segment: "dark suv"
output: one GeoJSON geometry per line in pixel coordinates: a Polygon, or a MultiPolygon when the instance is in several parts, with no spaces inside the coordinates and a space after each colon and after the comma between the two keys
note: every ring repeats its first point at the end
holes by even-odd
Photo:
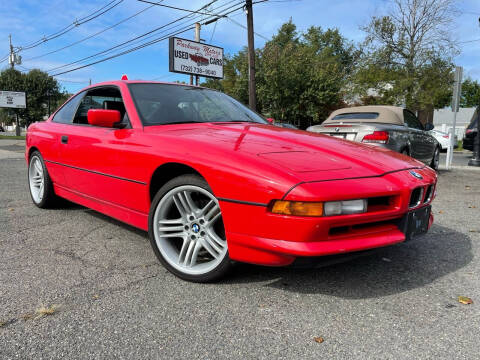
{"type": "Polygon", "coordinates": [[[478,114],[472,121],[467,128],[463,139],[463,148],[468,150],[473,151],[473,147],[475,136],[477,136],[478,123],[479,119],[478,114]]]}

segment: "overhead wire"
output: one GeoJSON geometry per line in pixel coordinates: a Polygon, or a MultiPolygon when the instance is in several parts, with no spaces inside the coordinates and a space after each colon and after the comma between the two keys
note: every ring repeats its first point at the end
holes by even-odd
{"type": "MultiPolygon", "coordinates": [[[[107,49],[77,60],[69,63],[46,70],[47,72],[51,72],[57,70],[73,65],[77,64],[101,55],[105,55],[110,52],[114,50],[120,50],[126,46],[133,45],[141,41],[134,42],[137,40],[143,41],[159,34],[154,34],[152,33],[156,33],[160,30],[168,27],[172,24],[174,26],[159,33],[162,33],[166,31],[171,30],[176,27],[183,25],[181,24],[175,25],[174,24],[187,18],[192,17],[192,14],[186,15],[171,21],[168,23],[158,27],[145,33],[123,42],[107,49]],[[151,34],[152,36],[144,37],[151,34]]],[[[243,2],[236,0],[232,0],[221,5],[214,9],[215,11],[232,3],[236,2],[236,3],[219,11],[225,11],[230,9],[243,2]]],[[[201,17],[201,15],[196,15],[191,19],[187,21],[190,22],[194,19],[201,17]]],[[[202,7],[203,8],[217,1],[215,0],[202,7]]]]}
{"type": "Polygon", "coordinates": [[[101,8],[86,16],[82,18],[76,20],[67,26],[56,32],[31,43],[23,46],[16,46],[18,51],[22,51],[30,49],[38,46],[46,42],[59,37],[79,26],[90,21],[95,19],[109,11],[117,6],[125,0],[113,0],[101,8]]]}
{"type": "MultiPolygon", "coordinates": [[[[155,39],[124,51],[90,63],[71,69],[56,73],[51,76],[55,76],[67,73],[81,69],[90,66],[112,59],[129,53],[151,45],[159,42],[169,38],[169,37],[174,36],[194,28],[193,24],[190,24],[179,30],[177,30],[166,35],[155,39]]],[[[243,4],[242,6],[236,8],[227,12],[227,13],[220,15],[227,15],[236,11],[243,8],[243,4]]],[[[214,15],[213,17],[218,15],[214,15]]]]}
{"type": "MultiPolygon", "coordinates": [[[[107,49],[88,56],[67,64],[62,65],[54,68],[48,69],[47,72],[53,71],[73,65],[92,58],[101,55],[105,54],[111,51],[122,47],[137,40],[141,39],[148,35],[152,34],[160,30],[186,18],[191,16],[193,14],[189,14],[176,19],[168,23],[151,30],[145,33],[123,42],[107,49]]],[[[218,0],[214,0],[207,4],[202,7],[202,8],[217,1],[218,0]]],[[[232,0],[235,1],[237,0],[232,0]]]]}
{"type": "Polygon", "coordinates": [[[71,47],[79,44],[94,37],[99,35],[125,22],[133,18],[150,9],[156,5],[151,5],[137,12],[130,16],[119,21],[118,22],[103,29],[86,37],[74,42],[70,44],[49,52],[23,60],[24,61],[29,61],[41,58],[61,51],[71,47]]]}

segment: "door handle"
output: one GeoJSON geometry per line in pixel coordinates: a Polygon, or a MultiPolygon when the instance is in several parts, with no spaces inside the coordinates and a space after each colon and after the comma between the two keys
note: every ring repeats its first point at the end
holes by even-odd
{"type": "Polygon", "coordinates": [[[68,136],[64,135],[62,136],[61,137],[61,143],[63,144],[67,144],[68,142],[68,136]]]}

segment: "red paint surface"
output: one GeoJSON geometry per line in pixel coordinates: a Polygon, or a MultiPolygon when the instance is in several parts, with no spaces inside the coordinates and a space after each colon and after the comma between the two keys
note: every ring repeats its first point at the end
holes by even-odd
{"type": "Polygon", "coordinates": [[[177,163],[191,167],[204,177],[218,198],[266,204],[276,199],[304,201],[325,201],[353,199],[392,195],[393,203],[387,208],[361,214],[319,218],[276,215],[269,212],[267,207],[220,201],[231,259],[261,264],[276,265],[290,264],[297,256],[314,256],[348,252],[389,245],[403,241],[405,237],[393,223],[407,212],[410,193],[415,187],[436,183],[436,173],[416,160],[388,150],[308,132],[252,123],[210,123],[178,124],[143,127],[126,84],[134,81],[116,81],[101,84],[119,86],[132,125],[132,129],[117,129],[54,123],[51,119],[31,125],[28,130],[26,158],[32,148],[38,149],[42,154],[58,195],[145,230],[150,206],[150,190],[152,175],[162,164],[177,163]],[[420,181],[407,171],[413,167],[424,177],[420,181]],[[336,233],[331,229],[347,228],[345,233],[336,233]],[[60,140],[62,136],[68,136],[68,144],[62,144],[60,140]]]}

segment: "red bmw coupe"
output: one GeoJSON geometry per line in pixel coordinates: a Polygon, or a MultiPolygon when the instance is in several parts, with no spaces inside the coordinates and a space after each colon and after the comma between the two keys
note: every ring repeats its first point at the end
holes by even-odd
{"type": "Polygon", "coordinates": [[[152,247],[160,262],[175,275],[190,281],[210,281],[224,275],[234,261],[276,266],[290,265],[297,259],[359,251],[399,243],[426,232],[433,222],[430,205],[435,195],[436,172],[414,159],[394,152],[314,133],[272,126],[260,116],[229,96],[210,89],[167,83],[132,81],[113,81],[90,86],[72,97],[46,121],[33,124],[28,128],[26,154],[29,186],[33,203],[40,208],[48,207],[58,196],[98,211],[149,232],[152,247]]]}

